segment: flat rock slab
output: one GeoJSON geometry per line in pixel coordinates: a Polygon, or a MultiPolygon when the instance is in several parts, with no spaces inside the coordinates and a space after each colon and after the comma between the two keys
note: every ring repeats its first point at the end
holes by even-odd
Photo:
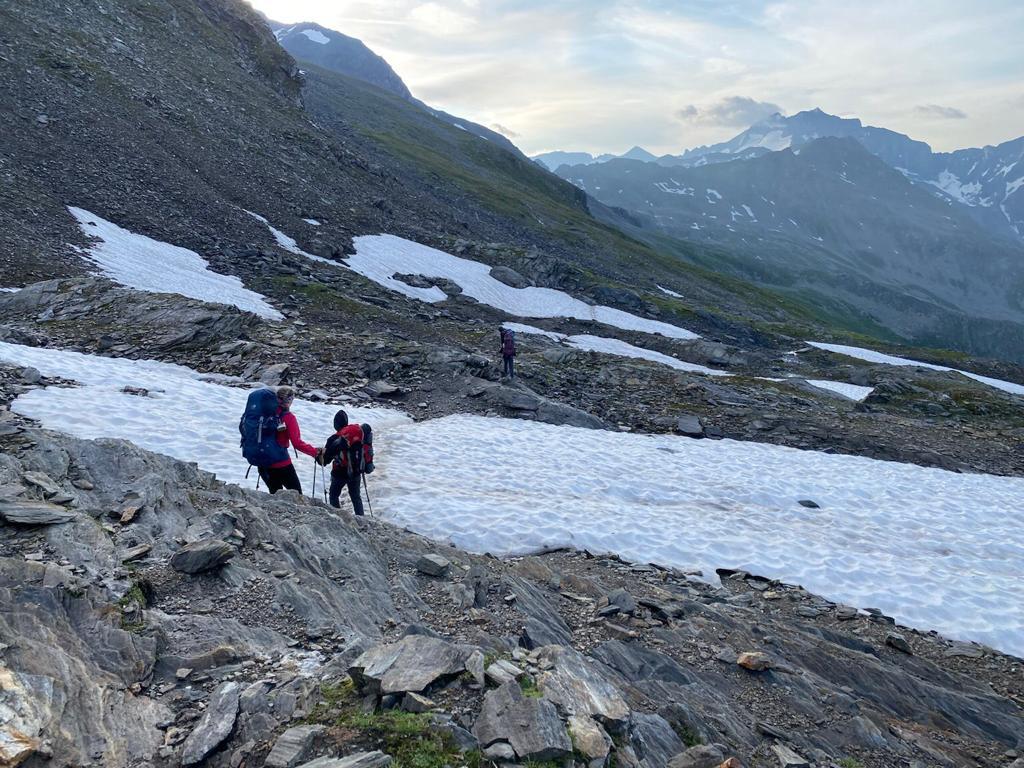
{"type": "Polygon", "coordinates": [[[349,669],[350,674],[362,690],[383,695],[392,693],[421,692],[438,680],[459,674],[466,670],[466,664],[473,649],[456,645],[445,640],[424,635],[410,635],[395,643],[375,646],[358,657],[349,669]]]}
{"type": "Polygon", "coordinates": [[[668,764],[668,768],[718,768],[725,759],[725,753],[716,745],[697,745],[690,748],[672,758],[668,764]]]}
{"type": "Polygon", "coordinates": [[[63,507],[50,503],[30,500],[6,499],[0,501],[0,519],[9,524],[26,525],[52,525],[69,523],[77,515],[63,507]]]}
{"type": "Polygon", "coordinates": [[[443,577],[448,574],[451,565],[450,561],[442,556],[435,554],[425,554],[420,557],[417,562],[416,567],[419,572],[434,577],[443,577]]]}
{"type": "Polygon", "coordinates": [[[327,729],[321,725],[305,725],[290,728],[279,737],[265,760],[264,765],[268,768],[294,768],[309,756],[317,740],[327,729]]]}
{"type": "Polygon", "coordinates": [[[771,748],[778,759],[781,768],[810,768],[810,763],[798,754],[788,747],[782,744],[774,744],[771,748]]]}
{"type": "Polygon", "coordinates": [[[227,682],[219,686],[212,694],[206,710],[197,726],[185,741],[182,756],[182,766],[199,764],[229,736],[234,727],[238,712],[241,687],[239,683],[227,682]]]}
{"type": "Polygon", "coordinates": [[[496,743],[504,741],[511,745],[519,761],[541,761],[558,760],[571,754],[573,748],[566,729],[552,701],[524,696],[518,683],[513,681],[487,693],[481,711],[472,731],[484,749],[496,743]]]}
{"type": "Polygon", "coordinates": [[[339,758],[323,757],[304,764],[298,768],[386,768],[392,763],[392,757],[380,751],[374,751],[354,754],[339,758]]]}
{"type": "Polygon", "coordinates": [[[570,715],[584,715],[596,719],[613,732],[621,731],[629,721],[630,709],[616,687],[607,681],[596,665],[573,648],[550,646],[539,650],[540,661],[550,663],[551,669],[541,673],[537,682],[545,697],[553,702],[570,715]]]}
{"type": "Polygon", "coordinates": [[[218,568],[233,558],[236,553],[235,548],[223,541],[215,539],[207,539],[188,544],[183,547],[171,557],[170,564],[176,570],[190,574],[194,574],[218,568]]]}

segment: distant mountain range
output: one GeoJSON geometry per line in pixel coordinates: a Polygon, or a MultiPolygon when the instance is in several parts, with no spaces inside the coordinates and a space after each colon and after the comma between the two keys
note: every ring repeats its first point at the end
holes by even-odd
{"type": "Polygon", "coordinates": [[[375,53],[360,40],[312,22],[284,24],[268,19],[268,23],[281,46],[300,62],[306,62],[340,74],[367,82],[421,107],[443,121],[519,154],[520,150],[505,136],[489,128],[434,108],[415,98],[400,77],[384,59],[375,53]]]}
{"type": "Polygon", "coordinates": [[[658,157],[638,147],[623,155],[591,157],[588,153],[552,152],[533,157],[553,171],[563,164],[575,165],[605,162],[618,158],[645,160],[669,167],[689,167],[751,159],[789,148],[795,149],[822,137],[851,138],[916,184],[924,184],[932,194],[970,209],[971,215],[992,235],[1024,240],[1024,136],[995,146],[957,150],[951,153],[936,153],[925,143],[888,129],[863,125],[859,119],[838,117],[814,108],[788,117],[777,114],[755,124],[728,141],[687,150],[681,154],[658,157]]]}
{"type": "Polygon", "coordinates": [[[922,343],[971,345],[998,354],[1008,343],[1011,326],[1024,320],[1024,138],[993,147],[935,154],[928,145],[895,132],[813,110],[788,117],[776,115],[749,128],[727,142],[645,161],[619,157],[560,165],[555,172],[607,206],[629,212],[632,234],[653,243],[669,239],[704,247],[685,256],[708,267],[814,299],[820,307],[852,307],[872,321],[922,343]]]}

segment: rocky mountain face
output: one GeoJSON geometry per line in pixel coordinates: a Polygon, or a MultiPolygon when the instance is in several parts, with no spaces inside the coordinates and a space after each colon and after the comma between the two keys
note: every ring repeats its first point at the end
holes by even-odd
{"type": "Polygon", "coordinates": [[[281,46],[301,62],[307,63],[372,84],[420,107],[439,119],[520,155],[518,148],[505,136],[489,128],[431,107],[413,96],[405,84],[384,59],[372,51],[360,40],[310,22],[289,25],[267,20],[281,46]]]}
{"type": "MultiPolygon", "coordinates": [[[[1012,241],[993,237],[966,208],[938,198],[930,186],[912,183],[853,138],[821,138],[796,147],[759,152],[732,162],[709,162],[675,165],[621,161],[561,167],[558,173],[609,206],[620,207],[635,213],[641,223],[637,228],[720,249],[715,256],[705,252],[702,263],[798,293],[814,293],[822,305],[843,304],[862,317],[916,343],[950,346],[1019,361],[1024,350],[1015,340],[1021,338],[1024,250],[1012,241]]],[[[766,134],[752,133],[731,147],[714,147],[716,155],[750,152],[753,140],[766,141],[766,134]]]]}
{"type": "Polygon", "coordinates": [[[316,64],[323,67],[367,82],[407,100],[412,100],[412,94],[401,79],[384,59],[372,51],[360,40],[309,22],[289,25],[267,20],[281,46],[299,60],[316,64]]]}

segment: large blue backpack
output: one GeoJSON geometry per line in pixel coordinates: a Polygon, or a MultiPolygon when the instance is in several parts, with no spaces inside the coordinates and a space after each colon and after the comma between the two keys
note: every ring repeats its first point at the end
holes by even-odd
{"type": "Polygon", "coordinates": [[[239,424],[241,438],[240,443],[243,457],[252,465],[259,467],[266,467],[288,459],[287,448],[280,445],[277,440],[277,434],[281,421],[278,411],[279,405],[276,391],[269,388],[261,388],[249,393],[245,410],[239,424]]]}

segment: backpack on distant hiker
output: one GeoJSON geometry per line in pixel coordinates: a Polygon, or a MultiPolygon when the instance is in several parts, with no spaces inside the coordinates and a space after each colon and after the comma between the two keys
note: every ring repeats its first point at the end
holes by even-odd
{"type": "Polygon", "coordinates": [[[345,428],[339,435],[345,440],[345,445],[334,462],[334,471],[346,474],[349,478],[362,474],[371,474],[374,470],[374,457],[372,441],[372,429],[369,424],[361,424],[357,431],[350,426],[345,428]]]}
{"type": "Polygon", "coordinates": [[[276,391],[270,388],[261,388],[250,393],[247,399],[246,407],[239,424],[240,442],[243,457],[253,466],[267,467],[288,459],[287,448],[278,444],[277,433],[282,423],[279,414],[279,403],[276,391]]]}
{"type": "Polygon", "coordinates": [[[502,356],[514,356],[516,351],[515,348],[515,341],[514,332],[509,329],[503,329],[502,337],[502,356]]]}

